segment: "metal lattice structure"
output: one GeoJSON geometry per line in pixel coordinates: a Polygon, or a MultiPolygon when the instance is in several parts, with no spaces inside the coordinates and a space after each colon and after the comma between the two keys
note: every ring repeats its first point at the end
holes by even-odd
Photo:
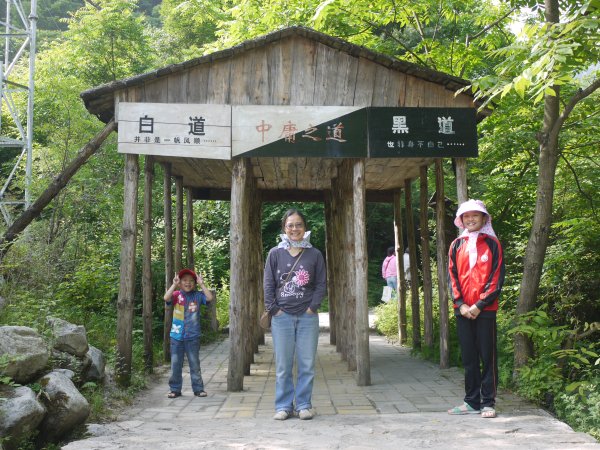
{"type": "Polygon", "coordinates": [[[8,177],[2,184],[0,188],[0,210],[5,221],[9,226],[13,221],[11,211],[16,207],[22,206],[27,209],[30,204],[30,190],[32,167],[33,108],[34,104],[34,75],[36,48],[37,0],[31,0],[30,14],[26,15],[22,0],[5,0],[0,3],[5,9],[4,19],[0,24],[4,31],[1,35],[3,39],[3,53],[0,59],[0,94],[2,111],[8,113],[12,120],[12,124],[18,131],[18,138],[0,135],[0,152],[9,149],[22,149],[8,177]],[[25,158],[25,182],[22,190],[24,194],[23,198],[6,197],[12,182],[14,183],[15,175],[22,162],[25,158]],[[29,59],[28,70],[28,86],[13,81],[15,68],[19,62],[25,58],[29,59]],[[14,99],[19,96],[27,96],[26,109],[19,108],[14,99]]]}

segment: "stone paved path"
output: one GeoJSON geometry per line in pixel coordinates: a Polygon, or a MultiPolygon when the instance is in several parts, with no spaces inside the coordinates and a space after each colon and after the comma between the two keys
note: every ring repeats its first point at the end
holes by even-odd
{"type": "Polygon", "coordinates": [[[64,450],[117,449],[212,449],[216,448],[267,449],[349,449],[426,448],[455,449],[479,446],[491,448],[565,449],[600,448],[600,444],[588,435],[576,432],[544,411],[507,392],[500,393],[497,400],[498,419],[483,419],[479,416],[448,416],[445,409],[463,402],[462,373],[458,369],[440,370],[436,365],[410,356],[410,349],[389,344],[382,336],[371,336],[372,386],[356,387],[353,374],[347,371],[346,363],[329,343],[329,334],[321,333],[313,405],[318,415],[311,421],[301,421],[295,418],[282,422],[272,420],[274,397],[274,368],[271,338],[268,334],[266,345],[261,347],[249,376],[244,378],[244,392],[227,393],[226,385],[229,339],[201,348],[201,364],[208,398],[195,398],[190,390],[189,375],[184,376],[183,396],[176,399],[166,399],[168,370],[162,368],[163,374],[117,422],[106,425],[92,425],[88,428],[96,436],[64,446],[64,450]]]}

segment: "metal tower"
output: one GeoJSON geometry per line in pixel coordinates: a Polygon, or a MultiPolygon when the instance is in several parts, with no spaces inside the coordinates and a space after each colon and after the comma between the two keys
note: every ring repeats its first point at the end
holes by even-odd
{"type": "MultiPolygon", "coordinates": [[[[18,131],[18,139],[6,136],[0,130],[0,152],[5,152],[7,148],[21,149],[20,154],[8,178],[0,187],[0,210],[5,221],[9,227],[13,220],[11,210],[20,205],[27,209],[30,204],[30,189],[32,170],[33,104],[34,106],[34,74],[36,50],[37,0],[30,0],[30,15],[26,15],[21,0],[1,0],[0,5],[5,4],[5,20],[0,22],[0,27],[4,27],[4,33],[0,33],[3,39],[4,48],[3,59],[0,55],[0,105],[3,112],[9,113],[12,120],[12,124],[18,131]],[[26,162],[24,191],[24,199],[6,198],[9,187],[24,157],[26,162]],[[13,73],[18,62],[28,57],[28,86],[13,81],[13,73]],[[15,97],[22,98],[27,97],[26,110],[20,109],[15,101],[15,97]]],[[[2,118],[0,114],[0,127],[2,118]]]]}

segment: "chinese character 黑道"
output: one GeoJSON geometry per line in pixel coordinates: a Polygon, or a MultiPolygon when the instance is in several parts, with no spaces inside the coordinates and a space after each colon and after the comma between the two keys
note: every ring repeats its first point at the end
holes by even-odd
{"type": "Polygon", "coordinates": [[[287,142],[291,143],[295,143],[295,133],[298,131],[295,124],[288,120],[288,124],[284,124],[282,132],[280,136],[280,137],[284,136],[284,140],[287,142]]]}
{"type": "Polygon", "coordinates": [[[144,117],[140,117],[139,120],[139,133],[153,133],[154,119],[149,117],[146,114],[144,117]]]}
{"type": "Polygon", "coordinates": [[[335,140],[339,142],[345,142],[347,141],[343,139],[342,135],[342,131],[344,127],[342,123],[343,122],[340,122],[327,127],[327,136],[326,140],[335,140]]]}
{"type": "Polygon", "coordinates": [[[455,121],[449,115],[448,118],[444,117],[438,117],[439,131],[440,134],[455,134],[455,131],[453,129],[453,121],[455,121]]]}
{"type": "Polygon", "coordinates": [[[311,134],[317,131],[318,131],[318,129],[310,124],[309,123],[309,127],[303,132],[306,133],[302,135],[303,138],[307,138],[312,140],[316,142],[321,141],[321,138],[316,136],[312,136],[311,134]]]}
{"type": "Polygon", "coordinates": [[[409,129],[407,126],[406,120],[406,116],[393,116],[393,124],[392,131],[394,134],[398,134],[409,133],[409,129]]]}
{"type": "Polygon", "coordinates": [[[265,134],[273,127],[269,124],[266,124],[264,120],[261,120],[261,124],[255,127],[258,132],[262,134],[262,142],[266,141],[265,140],[265,134]]]}
{"type": "Polygon", "coordinates": [[[187,133],[193,135],[204,136],[205,134],[205,119],[202,117],[189,117],[190,123],[187,124],[190,126],[190,131],[187,133]]]}

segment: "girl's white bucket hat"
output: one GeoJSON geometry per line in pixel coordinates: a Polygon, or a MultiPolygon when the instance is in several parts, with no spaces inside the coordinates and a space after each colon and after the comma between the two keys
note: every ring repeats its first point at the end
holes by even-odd
{"type": "Polygon", "coordinates": [[[469,199],[468,201],[462,203],[459,207],[456,213],[456,217],[454,221],[455,226],[460,228],[464,228],[462,220],[462,215],[467,212],[472,211],[477,211],[482,213],[488,216],[488,222],[491,222],[491,217],[486,208],[485,204],[480,200],[469,199]]]}

